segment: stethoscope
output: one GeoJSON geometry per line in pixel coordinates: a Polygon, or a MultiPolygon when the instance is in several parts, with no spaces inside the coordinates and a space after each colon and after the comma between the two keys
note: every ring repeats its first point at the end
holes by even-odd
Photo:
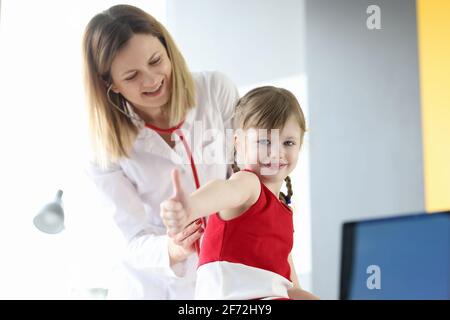
{"type": "MultiPolygon", "coordinates": [[[[184,122],[185,121],[181,121],[177,126],[171,128],[165,129],[160,128],[150,124],[145,124],[146,127],[155,131],[162,134],[169,134],[176,133],[181,140],[187,155],[190,160],[191,168],[193,176],[195,183],[196,189],[200,189],[200,184],[196,167],[192,152],[186,139],[183,133],[180,129],[184,122]]],[[[196,251],[199,256],[200,250],[199,239],[194,244],[196,251]]],[[[206,220],[202,216],[201,221],[204,228],[206,225],[206,220]]]]}
{"type": "MultiPolygon", "coordinates": [[[[196,189],[200,189],[200,184],[197,171],[196,166],[191,149],[181,129],[180,129],[184,123],[182,120],[179,124],[171,128],[165,129],[160,128],[150,124],[145,123],[145,127],[155,131],[161,134],[177,134],[180,139],[181,140],[187,155],[190,160],[191,168],[196,188],[196,189]]],[[[129,118],[138,122],[142,122],[142,120],[134,116],[131,113],[124,111],[128,109],[124,98],[120,97],[120,101],[122,108],[116,105],[111,99],[109,94],[112,88],[112,84],[108,86],[107,93],[107,99],[116,109],[129,118]]],[[[200,254],[200,244],[198,239],[194,244],[195,249],[198,255],[200,254]]],[[[202,226],[205,227],[206,225],[206,219],[201,217],[202,226]]]]}

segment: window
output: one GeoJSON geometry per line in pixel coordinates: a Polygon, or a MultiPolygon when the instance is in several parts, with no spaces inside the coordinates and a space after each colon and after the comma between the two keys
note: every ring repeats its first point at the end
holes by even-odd
{"type": "MultiPolygon", "coordinates": [[[[122,1],[104,0],[73,2],[51,0],[31,1],[2,0],[1,5],[0,38],[0,67],[1,107],[0,140],[2,148],[0,190],[2,194],[0,204],[0,250],[2,257],[0,268],[0,299],[21,299],[76,298],[88,288],[107,288],[109,266],[117,257],[116,253],[122,242],[96,188],[84,172],[89,150],[82,77],[81,42],[84,29],[90,19],[96,14],[122,1]],[[56,235],[47,235],[37,230],[32,223],[33,217],[45,203],[53,199],[57,189],[62,189],[66,220],[66,230],[56,235]]],[[[166,17],[166,0],[141,1],[126,1],[148,11],[164,24],[166,17]]]]}

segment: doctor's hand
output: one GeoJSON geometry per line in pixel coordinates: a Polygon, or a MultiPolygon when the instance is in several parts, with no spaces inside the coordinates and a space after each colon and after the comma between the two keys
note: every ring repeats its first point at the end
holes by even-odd
{"type": "Polygon", "coordinates": [[[168,248],[170,260],[170,265],[183,261],[190,255],[195,252],[194,244],[203,234],[204,230],[201,224],[202,223],[194,222],[188,226],[181,232],[172,237],[168,237],[168,248]]]}
{"type": "Polygon", "coordinates": [[[160,212],[163,222],[167,229],[167,234],[169,235],[168,244],[168,248],[171,265],[185,260],[190,255],[195,252],[194,244],[202,236],[204,229],[202,228],[201,221],[191,222],[193,219],[190,208],[189,199],[182,187],[178,170],[172,170],[173,196],[169,199],[161,203],[160,212]]]}
{"type": "Polygon", "coordinates": [[[162,202],[160,206],[160,214],[164,224],[167,229],[167,233],[170,237],[174,237],[181,232],[194,220],[188,197],[181,184],[179,172],[176,168],[172,172],[173,196],[169,199],[162,202]]]}

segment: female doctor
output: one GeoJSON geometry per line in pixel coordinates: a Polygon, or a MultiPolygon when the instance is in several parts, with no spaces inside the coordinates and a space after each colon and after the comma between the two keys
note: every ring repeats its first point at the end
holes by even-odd
{"type": "Polygon", "coordinates": [[[167,30],[154,18],[138,8],[127,5],[117,5],[93,17],[86,28],[83,41],[84,68],[89,120],[94,156],[88,171],[98,187],[114,207],[114,220],[127,242],[126,252],[120,267],[120,276],[109,291],[109,299],[192,299],[194,295],[197,256],[195,248],[203,231],[202,222],[198,221],[173,238],[168,237],[159,214],[161,202],[172,195],[170,173],[173,168],[180,169],[182,182],[191,192],[211,179],[223,179],[227,177],[229,159],[225,147],[224,139],[206,140],[198,137],[191,139],[195,132],[213,129],[222,132],[231,127],[234,106],[238,99],[238,93],[232,82],[222,74],[217,72],[190,73],[184,60],[167,30]],[[212,163],[201,162],[205,155],[215,157],[212,163]]]}

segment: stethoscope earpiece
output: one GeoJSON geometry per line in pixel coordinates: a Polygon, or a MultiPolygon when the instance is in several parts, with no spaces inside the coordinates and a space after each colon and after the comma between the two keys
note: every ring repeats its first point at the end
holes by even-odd
{"type": "Polygon", "coordinates": [[[112,89],[112,83],[107,83],[107,90],[106,94],[107,96],[108,102],[112,105],[120,112],[130,119],[138,122],[142,122],[142,119],[138,118],[134,116],[130,113],[125,111],[127,108],[124,102],[123,104],[123,108],[120,107],[115,104],[112,100],[110,96],[110,92],[112,89]]]}

